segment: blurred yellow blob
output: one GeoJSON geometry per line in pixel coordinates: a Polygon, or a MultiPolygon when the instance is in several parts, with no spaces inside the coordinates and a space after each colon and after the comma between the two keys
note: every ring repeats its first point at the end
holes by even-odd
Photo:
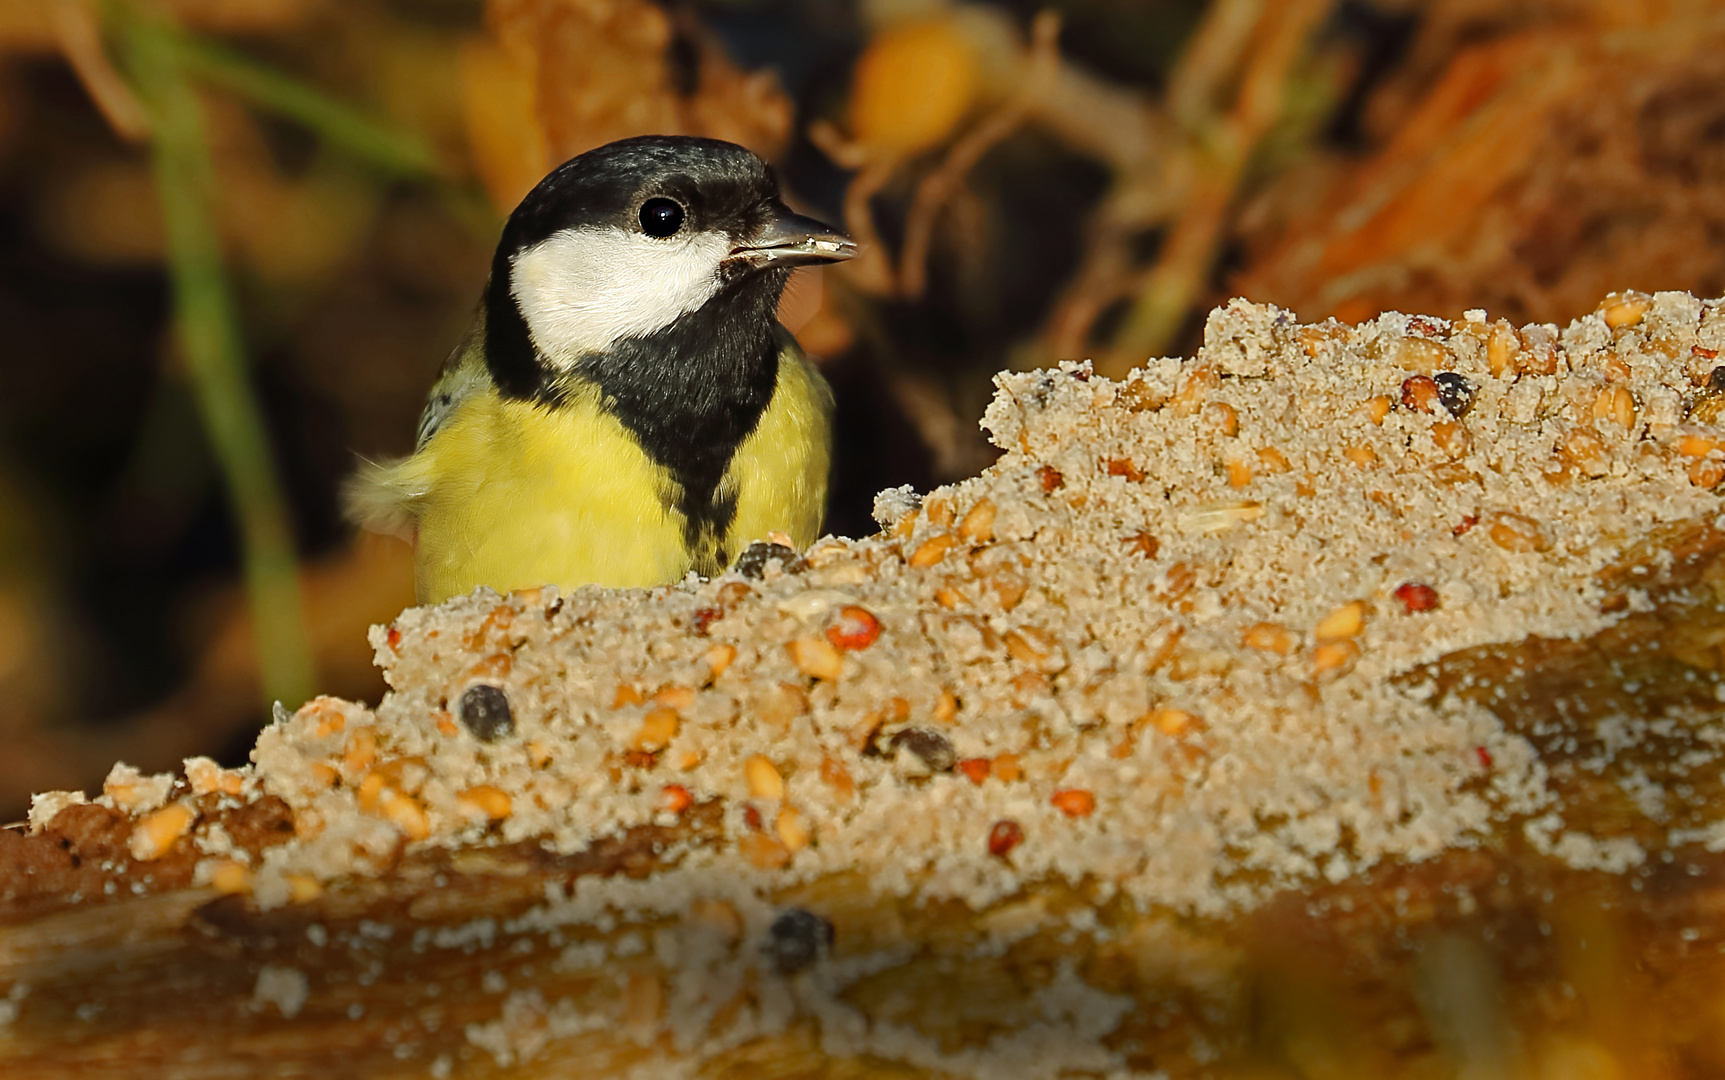
{"type": "Polygon", "coordinates": [[[1593,1041],[1573,1036],[1555,1036],[1543,1042],[1537,1055],[1537,1080],[1623,1080],[1626,1072],[1621,1062],[1604,1047],[1593,1041]]]}
{"type": "Polygon", "coordinates": [[[871,41],[855,68],[850,106],[850,132],[857,141],[887,155],[901,157],[912,155],[944,142],[970,108],[979,86],[979,64],[974,48],[955,19],[941,18],[897,24],[884,30],[871,41]]]}

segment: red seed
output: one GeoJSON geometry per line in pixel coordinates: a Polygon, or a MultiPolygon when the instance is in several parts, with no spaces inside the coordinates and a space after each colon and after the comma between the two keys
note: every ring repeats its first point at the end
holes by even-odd
{"type": "Polygon", "coordinates": [[[857,606],[847,606],[841,609],[837,621],[826,630],[826,637],[835,648],[852,651],[865,649],[878,638],[881,628],[875,616],[867,610],[857,606]]]}
{"type": "Polygon", "coordinates": [[[955,767],[974,783],[980,785],[989,775],[991,768],[991,761],[987,758],[972,758],[960,760],[955,767]]]}
{"type": "Polygon", "coordinates": [[[1054,793],[1051,799],[1052,804],[1069,818],[1080,818],[1089,816],[1095,810],[1095,797],[1090,791],[1083,789],[1062,789],[1054,793]]]}
{"type": "Polygon", "coordinates": [[[1123,458],[1107,459],[1105,466],[1108,475],[1123,477],[1129,481],[1134,483],[1142,481],[1144,474],[1131,460],[1123,458]]]}
{"type": "Polygon", "coordinates": [[[1043,465],[1036,471],[1043,493],[1050,493],[1062,487],[1064,483],[1063,475],[1050,465],[1043,465]]]}
{"type": "Polygon", "coordinates": [[[1480,520],[1480,516],[1476,514],[1471,514],[1463,517],[1460,523],[1452,528],[1452,534],[1458,537],[1464,535],[1477,525],[1480,520]]]}
{"type": "Polygon", "coordinates": [[[1401,384],[1400,401],[1404,407],[1430,413],[1440,403],[1440,389],[1437,382],[1428,375],[1416,375],[1408,378],[1401,384]]]}
{"type": "Polygon", "coordinates": [[[390,649],[395,652],[399,652],[399,648],[402,637],[400,630],[393,624],[388,627],[387,634],[387,642],[390,649]]]}
{"type": "Polygon", "coordinates": [[[677,784],[665,785],[661,792],[659,802],[660,809],[679,814],[692,805],[693,799],[691,794],[685,786],[677,784]]]}
{"type": "Polygon", "coordinates": [[[745,805],[744,810],[744,820],[747,827],[756,832],[762,832],[764,828],[762,817],[758,809],[751,805],[745,805]]]}
{"type": "Polygon", "coordinates": [[[724,616],[723,609],[715,607],[702,607],[695,612],[692,619],[693,628],[698,635],[706,636],[711,624],[724,616]]]}
{"type": "Polygon", "coordinates": [[[1493,757],[1485,747],[1481,746],[1475,748],[1476,755],[1482,767],[1488,769],[1492,768],[1494,761],[1493,757]]]}
{"type": "Polygon", "coordinates": [[[1439,597],[1435,589],[1423,583],[1407,582],[1397,587],[1393,594],[1402,604],[1408,614],[1433,610],[1439,606],[1439,597]]]}
{"type": "Polygon", "coordinates": [[[1159,551],[1159,540],[1146,531],[1141,530],[1136,533],[1123,539],[1122,543],[1128,550],[1148,559],[1154,559],[1159,551]]]}
{"type": "Polygon", "coordinates": [[[1013,819],[1001,819],[992,826],[988,838],[988,850],[992,856],[1004,858],[1023,841],[1023,832],[1021,826],[1013,819]]]}

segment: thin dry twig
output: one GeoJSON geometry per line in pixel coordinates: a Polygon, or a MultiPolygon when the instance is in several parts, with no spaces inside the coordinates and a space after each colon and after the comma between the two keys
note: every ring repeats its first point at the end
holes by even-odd
{"type": "MultiPolygon", "coordinates": [[[[1241,84],[1231,112],[1196,137],[1193,153],[1197,173],[1190,194],[1160,252],[1156,263],[1141,279],[1135,300],[1120,330],[1098,367],[1102,372],[1116,376],[1170,344],[1211,272],[1229,211],[1252,153],[1284,114],[1288,80],[1312,33],[1332,8],[1335,0],[1291,0],[1264,8],[1244,56],[1241,84]]],[[[1230,13],[1231,4],[1216,8],[1219,18],[1230,13]]]]}
{"type": "Polygon", "coordinates": [[[99,20],[89,0],[51,0],[49,6],[51,19],[62,54],[104,118],[119,137],[129,142],[142,143],[150,137],[151,127],[146,110],[113,66],[104,48],[99,20]]]}
{"type": "Polygon", "coordinates": [[[953,144],[940,166],[922,180],[908,216],[898,278],[897,294],[904,299],[919,299],[926,287],[927,261],[934,228],[941,212],[964,179],[988,151],[1019,128],[1027,116],[1031,102],[1042,96],[1053,82],[1059,68],[1058,38],[1061,20],[1057,11],[1045,10],[1038,14],[1033,24],[1027,76],[1011,97],[953,144]]]}
{"type": "Polygon", "coordinates": [[[1220,97],[1238,69],[1264,21],[1266,0],[1215,0],[1182,52],[1171,75],[1166,96],[1167,108],[1177,121],[1191,129],[1202,127],[1226,104],[1220,97]]]}
{"type": "Polygon", "coordinates": [[[857,171],[846,190],[843,211],[847,231],[860,249],[858,256],[840,269],[847,282],[858,291],[873,295],[889,295],[893,290],[893,269],[875,226],[870,200],[890,181],[899,163],[895,158],[875,158],[866,146],[848,139],[831,123],[821,121],[810,125],[809,137],[836,165],[857,171]]]}

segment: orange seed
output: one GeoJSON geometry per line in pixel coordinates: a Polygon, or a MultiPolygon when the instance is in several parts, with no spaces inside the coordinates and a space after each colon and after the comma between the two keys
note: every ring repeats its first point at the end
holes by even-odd
{"type": "Polygon", "coordinates": [[[1539,522],[1529,517],[1514,513],[1500,513],[1488,530],[1488,536],[1495,545],[1504,550],[1517,553],[1543,552],[1550,546],[1539,522]]]}
{"type": "Polygon", "coordinates": [[[718,679],[726,671],[737,655],[737,648],[733,645],[727,643],[713,646],[704,653],[702,658],[709,671],[709,681],[718,679]]]}
{"type": "Polygon", "coordinates": [[[789,852],[794,853],[807,847],[811,840],[811,832],[801,815],[794,807],[787,806],[781,809],[775,824],[775,830],[780,840],[789,852]]]}
{"type": "Polygon", "coordinates": [[[839,679],[843,671],[843,659],[836,647],[824,638],[799,638],[788,643],[786,647],[795,666],[805,675],[832,681],[839,679]]]}
{"type": "Polygon", "coordinates": [[[738,841],[738,849],[751,864],[759,869],[767,870],[780,869],[789,863],[792,853],[780,842],[760,833],[748,833],[738,841]]]}
{"type": "Polygon", "coordinates": [[[1627,292],[1609,294],[1597,309],[1602,315],[1607,325],[1613,329],[1618,329],[1639,324],[1652,306],[1652,298],[1643,294],[1627,292]]]}
{"type": "Polygon", "coordinates": [[[129,842],[129,850],[133,858],[140,861],[152,861],[166,854],[190,828],[195,818],[193,810],[185,803],[173,803],[144,816],[132,831],[129,842]]]}
{"type": "Polygon", "coordinates": [[[317,878],[309,874],[301,873],[285,873],[282,880],[288,885],[290,900],[295,903],[306,903],[318,898],[323,893],[323,886],[317,878]]]}
{"type": "Polygon", "coordinates": [[[659,809],[675,814],[680,814],[694,803],[692,795],[685,786],[678,784],[668,784],[661,789],[658,805],[659,809]]]}
{"type": "Polygon", "coordinates": [[[222,895],[233,895],[250,893],[252,884],[252,875],[250,869],[243,863],[231,859],[222,861],[209,875],[209,886],[222,895]]]}
{"type": "Polygon", "coordinates": [[[1320,620],[1314,629],[1314,634],[1320,641],[1333,640],[1357,636],[1363,628],[1366,606],[1363,601],[1356,600],[1337,608],[1320,620]]]}
{"type": "Polygon", "coordinates": [[[744,774],[750,792],[753,797],[774,800],[783,800],[785,793],[785,786],[781,774],[768,758],[760,754],[753,754],[744,761],[744,774]]]}
{"type": "Polygon", "coordinates": [[[1051,796],[1051,803],[1064,814],[1070,818],[1083,818],[1093,813],[1095,808],[1095,797],[1089,790],[1073,788],[1058,790],[1051,796]]]}
{"type": "Polygon", "coordinates": [[[1239,431],[1239,420],[1237,410],[1231,405],[1224,402],[1213,402],[1206,405],[1203,410],[1203,417],[1215,430],[1225,437],[1231,438],[1237,436],[1239,431]]]}
{"type": "Polygon", "coordinates": [[[990,761],[986,758],[968,758],[957,761],[956,768],[974,784],[980,785],[988,777],[990,770],[990,761]]]}
{"type": "Polygon", "coordinates": [[[851,605],[841,609],[836,620],[826,631],[826,638],[837,649],[851,651],[865,649],[874,643],[881,631],[880,623],[874,615],[863,607],[851,605]]]}
{"type": "Polygon", "coordinates": [[[501,820],[509,816],[512,810],[512,799],[505,791],[493,785],[476,785],[461,792],[456,796],[457,808],[464,816],[472,818],[482,817],[491,821],[501,820]]]}
{"type": "Polygon", "coordinates": [[[1320,674],[1329,673],[1339,674],[1351,667],[1360,655],[1360,647],[1352,639],[1339,639],[1320,643],[1313,649],[1313,663],[1315,672],[1320,674]]]}
{"type": "Polygon", "coordinates": [[[1296,640],[1292,632],[1280,625],[1267,622],[1260,622],[1247,628],[1243,635],[1242,642],[1246,647],[1283,656],[1289,655],[1295,647],[1296,640]]]}
{"type": "Polygon", "coordinates": [[[924,568],[934,565],[942,560],[955,541],[953,535],[944,533],[930,538],[921,543],[907,560],[911,567],[924,568]]]}
{"type": "Polygon", "coordinates": [[[1725,462],[1709,459],[1701,459],[1690,463],[1686,471],[1688,478],[1693,485],[1710,489],[1718,486],[1725,477],[1725,462]]]}
{"type": "Polygon", "coordinates": [[[985,497],[980,500],[965,514],[958,527],[958,535],[966,541],[973,544],[987,543],[992,537],[992,531],[996,515],[996,507],[992,499],[985,497]]]}
{"type": "Polygon", "coordinates": [[[662,706],[649,710],[629,744],[633,749],[653,753],[663,749],[677,734],[680,726],[680,716],[675,709],[662,706]]]}

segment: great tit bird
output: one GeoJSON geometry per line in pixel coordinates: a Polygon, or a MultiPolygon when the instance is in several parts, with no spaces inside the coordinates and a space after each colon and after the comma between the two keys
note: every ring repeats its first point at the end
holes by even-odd
{"type": "Polygon", "coordinates": [[[775,315],[792,268],[850,258],[857,248],[843,233],[787,209],[767,166],[751,152],[727,142],[693,137],[649,136],[615,142],[570,159],[540,182],[508,217],[472,327],[445,364],[419,420],[416,451],[401,461],[365,466],[348,487],[349,512],[367,527],[413,535],[419,600],[434,603],[485,584],[503,591],[540,585],[650,586],[722,571],[749,541],[782,531],[801,547],[815,540],[824,515],[830,456],[831,391],[775,315]]]}

